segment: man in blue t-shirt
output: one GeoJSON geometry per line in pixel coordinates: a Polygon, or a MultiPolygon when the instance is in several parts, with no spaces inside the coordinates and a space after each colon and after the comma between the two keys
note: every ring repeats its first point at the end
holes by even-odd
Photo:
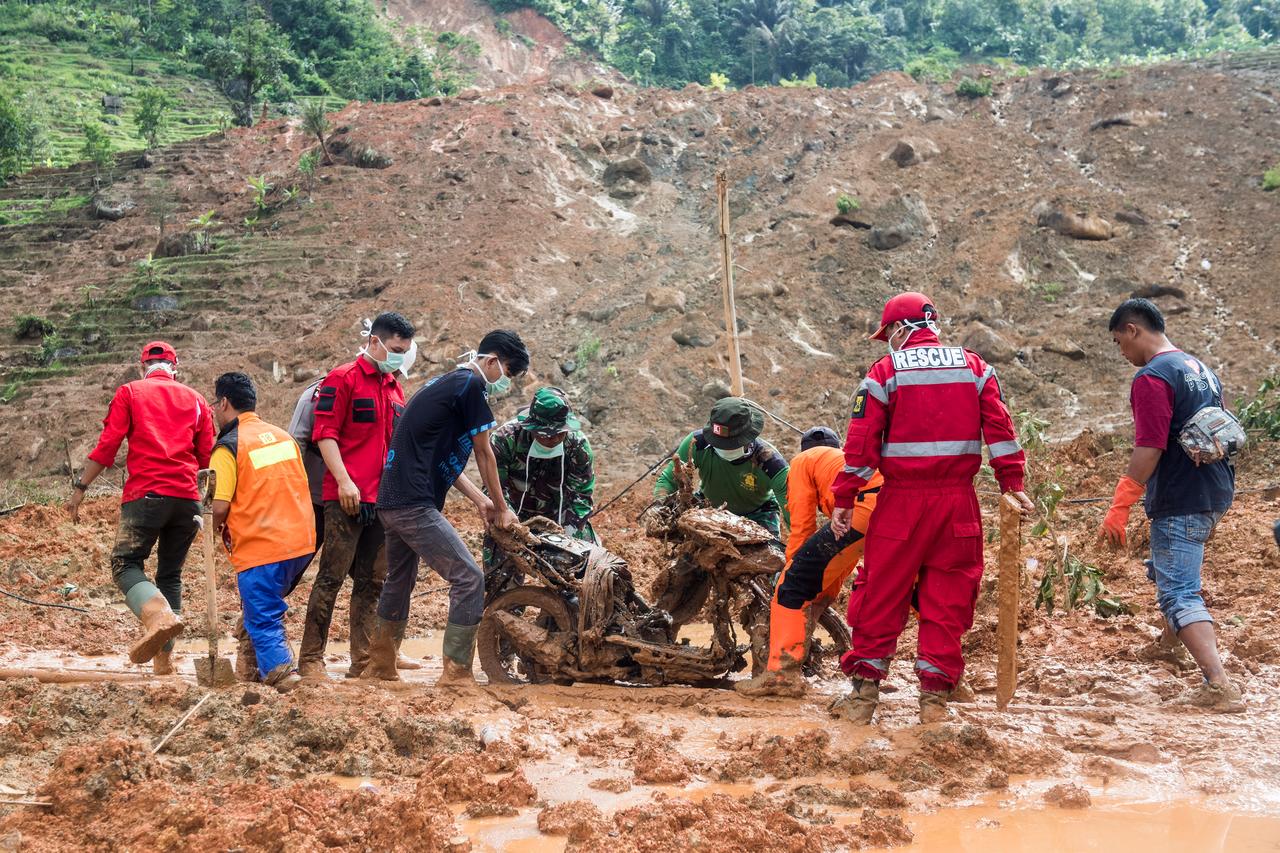
{"type": "Polygon", "coordinates": [[[480,510],[486,524],[506,528],[518,523],[516,515],[505,502],[489,433],[497,425],[487,397],[510,390],[512,379],[525,373],[530,365],[527,349],[515,331],[497,330],[489,333],[458,368],[429,382],[410,399],[395,428],[379,485],[377,509],[386,534],[387,576],[378,604],[365,677],[399,681],[395,658],[407,624],[411,595],[417,580],[419,558],[450,584],[448,620],[443,639],[443,673],[439,684],[471,682],[476,633],[484,605],[484,574],[454,528],[441,513],[450,488],[456,488],[480,510]],[[473,451],[488,497],[462,473],[473,451]]]}
{"type": "Polygon", "coordinates": [[[1244,710],[1240,692],[1227,678],[1219,655],[1213,621],[1201,596],[1201,574],[1205,545],[1218,521],[1231,505],[1234,492],[1234,469],[1227,460],[1198,465],[1179,444],[1179,434],[1188,420],[1205,407],[1223,407],[1221,383],[1215,373],[1197,359],[1177,349],[1165,335],[1165,320],[1156,306],[1147,299],[1131,299],[1118,306],[1108,327],[1123,356],[1140,369],[1132,382],[1131,401],[1135,425],[1135,445],[1126,474],[1121,479],[1099,534],[1115,548],[1123,547],[1130,508],[1145,493],[1144,507],[1151,522],[1148,577],[1154,582],[1168,632],[1173,631],[1201,668],[1205,682],[1183,701],[1212,711],[1238,713],[1244,710]]]}

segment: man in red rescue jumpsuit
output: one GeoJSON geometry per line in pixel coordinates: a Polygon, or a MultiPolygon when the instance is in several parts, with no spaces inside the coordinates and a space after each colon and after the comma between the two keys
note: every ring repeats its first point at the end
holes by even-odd
{"type": "Polygon", "coordinates": [[[971,351],[938,342],[935,307],[925,295],[910,291],[888,300],[873,340],[886,341],[891,352],[873,365],[855,395],[844,449],[845,466],[834,482],[835,507],[831,528],[840,537],[849,526],[858,493],[878,469],[885,481],[867,531],[863,569],[854,585],[848,611],[853,644],[840,663],[853,682],[853,692],[833,705],[833,713],[857,723],[870,724],[878,699],[879,681],[885,677],[916,593],[919,618],[919,649],[915,666],[921,685],[920,714],[922,724],[947,718],[946,702],[964,671],[960,637],[971,627],[983,563],[982,523],[973,481],[981,466],[984,443],[1002,492],[1011,492],[1026,513],[1034,507],[1022,491],[1025,460],[992,367],[971,351]]]}

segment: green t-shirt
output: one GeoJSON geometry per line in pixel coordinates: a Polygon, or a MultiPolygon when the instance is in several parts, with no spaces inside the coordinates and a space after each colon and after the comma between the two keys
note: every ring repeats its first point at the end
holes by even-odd
{"type": "MultiPolygon", "coordinates": [[[[702,437],[702,430],[697,430],[684,439],[677,450],[679,458],[696,466],[700,479],[700,491],[712,507],[724,505],[735,514],[746,515],[759,508],[772,498],[778,503],[784,525],[790,525],[787,509],[787,484],[788,466],[784,457],[769,442],[757,438],[743,457],[733,461],[724,460],[702,437]]],[[[675,492],[674,463],[669,462],[661,472],[654,488],[655,497],[675,492]]]]}

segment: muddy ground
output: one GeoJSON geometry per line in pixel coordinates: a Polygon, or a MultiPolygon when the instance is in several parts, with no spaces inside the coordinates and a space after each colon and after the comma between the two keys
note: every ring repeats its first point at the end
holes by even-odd
{"type": "MultiPolygon", "coordinates": [[[[47,684],[31,678],[0,681],[0,798],[42,801],[46,806],[0,805],[0,843],[6,849],[165,849],[636,850],[844,850],[920,843],[923,849],[1027,850],[1089,842],[1104,850],[1133,832],[1170,850],[1272,850],[1280,840],[1280,631],[1271,582],[1280,563],[1269,529],[1280,510],[1276,447],[1252,449],[1241,464],[1241,495],[1210,544],[1205,579],[1207,602],[1218,619],[1228,670],[1246,692],[1248,714],[1216,717],[1165,703],[1196,683],[1194,674],[1138,654],[1156,634],[1157,615],[1138,554],[1109,556],[1091,539],[1106,504],[1061,504],[1049,536],[1026,538],[1021,655],[1018,695],[1007,713],[994,710],[994,547],[968,648],[976,703],[954,706],[950,722],[919,727],[909,666],[895,665],[876,726],[860,729],[828,719],[824,706],[847,686],[839,679],[817,680],[803,700],[746,700],[729,690],[595,685],[434,689],[445,596],[434,591],[417,600],[406,646],[428,664],[396,690],[345,680],[345,610],[336,616],[329,681],[283,696],[251,684],[217,691],[158,754],[153,745],[207,692],[194,684],[192,657],[205,646],[195,635],[184,641],[179,677],[156,679],[123,658],[135,628],[110,582],[106,559],[117,507],[109,497],[93,501],[77,528],[56,507],[32,506],[0,519],[0,577],[6,590],[40,600],[86,607],[89,614],[0,600],[0,667],[137,675],[115,683],[47,684]],[[1041,574],[1065,544],[1071,553],[1103,569],[1108,589],[1135,612],[1104,619],[1088,608],[1050,614],[1032,604],[1041,574]]],[[[1125,458],[1121,441],[1089,435],[1035,455],[1033,484],[1058,481],[1072,498],[1106,495],[1125,458]]],[[[663,546],[644,538],[634,518],[647,501],[635,495],[602,517],[601,534],[630,562],[644,588],[662,565],[663,546]]],[[[231,629],[236,601],[228,568],[222,563],[220,631],[231,629]]],[[[201,632],[194,560],[186,598],[192,635],[201,632]]],[[[287,626],[296,644],[309,581],[296,590],[287,626]]],[[[474,546],[480,531],[469,514],[450,511],[474,546]]],[[[914,638],[909,627],[901,656],[909,661],[914,638]]]]}

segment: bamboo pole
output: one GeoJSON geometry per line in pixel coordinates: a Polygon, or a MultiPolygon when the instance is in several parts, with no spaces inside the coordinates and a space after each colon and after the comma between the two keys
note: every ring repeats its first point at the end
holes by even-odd
{"type": "Polygon", "coordinates": [[[1021,513],[1011,497],[1005,495],[1000,502],[1000,542],[998,562],[997,590],[998,602],[997,645],[998,652],[996,698],[998,711],[1006,709],[1015,692],[1017,676],[1017,654],[1020,577],[1021,513]]]}
{"type": "Polygon", "coordinates": [[[734,295],[733,270],[730,241],[730,215],[728,201],[728,184],[726,171],[722,170],[717,173],[717,189],[719,220],[719,234],[722,256],[722,288],[724,304],[725,324],[729,346],[729,368],[731,380],[731,389],[734,396],[743,397],[744,393],[734,295]]]}
{"type": "Polygon", "coordinates": [[[102,671],[4,667],[0,669],[0,681],[33,678],[42,683],[65,684],[97,683],[102,682],[131,682],[140,683],[147,682],[166,683],[164,679],[145,672],[132,673],[113,671],[102,671]]]}

